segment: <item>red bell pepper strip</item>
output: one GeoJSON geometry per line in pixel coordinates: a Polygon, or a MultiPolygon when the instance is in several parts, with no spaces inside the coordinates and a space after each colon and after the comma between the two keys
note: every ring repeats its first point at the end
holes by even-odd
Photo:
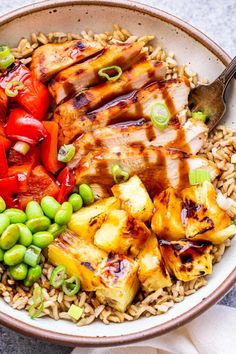
{"type": "Polygon", "coordinates": [[[61,203],[65,201],[70,193],[71,193],[75,185],[75,179],[74,172],[67,167],[65,167],[60,173],[58,176],[57,180],[60,187],[60,189],[57,198],[58,202],[61,203]]]}
{"type": "Polygon", "coordinates": [[[11,148],[10,149],[8,153],[8,165],[10,166],[19,165],[23,165],[27,163],[30,163],[34,167],[40,164],[40,152],[38,147],[36,146],[31,146],[31,147],[28,153],[25,155],[22,154],[13,149],[13,147],[11,148]]]}
{"type": "Polygon", "coordinates": [[[20,194],[21,193],[26,192],[28,191],[28,187],[29,179],[31,172],[32,168],[32,164],[28,163],[20,166],[12,166],[8,168],[8,174],[9,176],[13,176],[16,175],[18,179],[18,184],[20,194]]]}
{"type": "Polygon", "coordinates": [[[6,127],[6,135],[11,139],[18,140],[26,142],[30,144],[36,144],[45,139],[47,135],[47,131],[39,120],[35,119],[33,116],[22,109],[18,108],[14,108],[11,112],[6,127]]]}
{"type": "Polygon", "coordinates": [[[0,181],[0,195],[3,196],[11,195],[16,194],[19,192],[19,189],[17,176],[9,176],[11,177],[1,178],[0,181]]]}
{"type": "Polygon", "coordinates": [[[12,142],[4,136],[1,136],[0,134],[0,143],[2,143],[4,145],[5,151],[9,150],[10,146],[11,148],[12,142]]]}
{"type": "Polygon", "coordinates": [[[21,207],[24,209],[27,203],[32,200],[36,200],[36,201],[40,202],[43,197],[49,195],[47,196],[52,196],[56,198],[59,191],[59,188],[56,182],[52,176],[47,172],[43,166],[39,165],[40,166],[37,166],[33,169],[29,178],[28,184],[28,188],[27,192],[20,194],[19,197],[21,207]]]}
{"type": "Polygon", "coordinates": [[[46,138],[44,140],[41,145],[41,157],[44,167],[50,172],[54,174],[60,169],[63,168],[64,164],[58,161],[57,157],[58,151],[57,147],[58,145],[58,125],[56,122],[50,121],[43,121],[42,123],[45,128],[46,129],[48,134],[46,138]]]}
{"type": "Polygon", "coordinates": [[[0,178],[4,178],[8,176],[8,164],[5,149],[5,147],[2,140],[0,140],[0,178]]]}
{"type": "Polygon", "coordinates": [[[39,81],[34,75],[26,66],[19,62],[15,62],[15,64],[0,77],[0,85],[4,90],[8,82],[15,81],[21,81],[24,85],[24,89],[19,91],[16,97],[10,98],[10,101],[18,102],[25,110],[31,114],[36,118],[40,120],[44,119],[47,111],[51,102],[51,98],[48,90],[46,86],[39,81]]]}
{"type": "Polygon", "coordinates": [[[6,117],[7,108],[8,104],[8,99],[7,95],[6,95],[4,90],[0,87],[0,121],[1,123],[5,123],[6,117]]]}

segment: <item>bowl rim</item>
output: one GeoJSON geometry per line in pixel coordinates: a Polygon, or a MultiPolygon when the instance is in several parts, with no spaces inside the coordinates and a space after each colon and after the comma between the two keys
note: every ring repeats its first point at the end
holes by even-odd
{"type": "MultiPolygon", "coordinates": [[[[57,332],[44,330],[30,325],[11,316],[0,311],[0,323],[5,326],[24,335],[44,340],[57,344],[70,346],[91,347],[101,347],[122,345],[150,339],[157,336],[165,334],[170,331],[180,327],[198,316],[222,298],[232,287],[236,281],[236,267],[229,275],[210,295],[206,297],[198,304],[175,318],[168,321],[163,324],[157,325],[149,329],[143,330],[130,334],[108,337],[87,337],[74,335],[62,334],[57,332]]],[[[159,19],[175,26],[203,45],[209,50],[225,65],[229,63],[231,59],[229,55],[219,46],[212,40],[202,32],[186,22],[162,10],[133,1],[127,0],[51,0],[48,0],[25,6],[7,13],[0,17],[0,27],[10,22],[15,19],[38,11],[57,8],[66,6],[91,5],[110,6],[123,8],[129,10],[133,10],[159,19]]]]}

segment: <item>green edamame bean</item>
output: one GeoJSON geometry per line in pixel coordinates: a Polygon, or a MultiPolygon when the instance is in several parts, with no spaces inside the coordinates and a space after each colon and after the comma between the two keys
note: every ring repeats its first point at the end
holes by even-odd
{"type": "Polygon", "coordinates": [[[67,226],[63,225],[61,226],[55,223],[51,225],[50,226],[47,231],[51,233],[53,235],[54,239],[58,237],[59,235],[65,231],[66,227],[67,226]]]}
{"type": "Polygon", "coordinates": [[[11,224],[13,225],[9,225],[5,231],[2,234],[0,238],[0,246],[3,250],[7,250],[11,248],[15,245],[19,238],[20,234],[18,226],[15,224],[11,224]]]}
{"type": "Polygon", "coordinates": [[[70,221],[72,214],[73,210],[72,205],[68,202],[64,202],[61,206],[59,210],[57,212],[55,216],[55,222],[60,225],[64,225],[66,224],[70,221]]]}
{"type": "Polygon", "coordinates": [[[50,196],[46,196],[42,198],[41,202],[41,206],[45,215],[51,219],[54,219],[56,214],[60,207],[61,206],[60,203],[58,203],[56,199],[50,196]]]}
{"type": "Polygon", "coordinates": [[[18,226],[20,235],[19,238],[18,243],[24,246],[28,247],[32,242],[32,234],[29,228],[24,224],[18,223],[20,224],[15,224],[18,226]]]}
{"type": "Polygon", "coordinates": [[[28,287],[31,287],[34,283],[40,279],[42,273],[42,269],[40,265],[36,265],[38,266],[32,267],[28,270],[28,272],[27,276],[24,282],[24,285],[28,287]]]}
{"type": "Polygon", "coordinates": [[[4,214],[0,214],[0,236],[6,228],[10,225],[10,220],[8,216],[4,214]]]}
{"type": "Polygon", "coordinates": [[[83,205],[83,201],[82,197],[78,194],[76,193],[72,193],[74,194],[71,194],[68,200],[71,205],[72,205],[73,209],[74,212],[78,211],[83,205]]]}
{"type": "Polygon", "coordinates": [[[2,262],[4,258],[4,252],[1,248],[0,250],[0,262],[2,262]]]}
{"type": "Polygon", "coordinates": [[[44,216],[42,216],[42,217],[29,220],[26,222],[26,226],[29,228],[32,233],[35,233],[40,231],[44,231],[48,229],[51,223],[50,219],[48,217],[44,216]]]}
{"type": "Polygon", "coordinates": [[[94,202],[94,197],[93,192],[89,185],[85,184],[81,184],[79,187],[79,193],[82,198],[85,205],[86,205],[90,204],[94,202]]]}
{"type": "Polygon", "coordinates": [[[8,216],[11,224],[20,223],[25,223],[27,219],[26,215],[22,210],[14,208],[9,208],[4,211],[4,214],[8,216]]]}
{"type": "Polygon", "coordinates": [[[44,217],[43,211],[41,207],[38,202],[34,201],[30,201],[27,205],[25,211],[28,220],[29,220],[42,217],[43,215],[44,217]]]}
{"type": "Polygon", "coordinates": [[[11,266],[17,265],[23,261],[26,250],[26,247],[22,245],[15,245],[10,249],[5,252],[4,257],[4,261],[6,265],[11,266]]]}
{"type": "Polygon", "coordinates": [[[42,249],[47,247],[54,239],[52,234],[50,232],[46,231],[42,231],[34,234],[33,237],[32,244],[42,249]]]}
{"type": "Polygon", "coordinates": [[[6,209],[6,205],[5,201],[1,196],[0,199],[0,213],[1,213],[6,209]]]}
{"type": "Polygon", "coordinates": [[[28,267],[26,264],[22,263],[21,263],[14,266],[9,267],[9,272],[13,279],[18,280],[23,280],[25,279],[27,275],[28,267]]]}

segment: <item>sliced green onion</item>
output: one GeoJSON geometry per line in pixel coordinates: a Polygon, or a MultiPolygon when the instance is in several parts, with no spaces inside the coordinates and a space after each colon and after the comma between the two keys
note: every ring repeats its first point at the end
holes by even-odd
{"type": "Polygon", "coordinates": [[[121,67],[114,65],[115,66],[110,66],[102,68],[98,71],[98,75],[101,77],[105,77],[108,81],[115,81],[119,79],[122,74],[122,70],[121,67]],[[110,70],[115,71],[117,71],[117,75],[113,76],[111,76],[107,73],[105,72],[108,71],[112,71],[110,70]]]}
{"type": "Polygon", "coordinates": [[[205,123],[208,117],[206,114],[200,111],[196,112],[193,112],[192,115],[192,119],[194,119],[202,121],[204,123],[205,123]]]}
{"type": "Polygon", "coordinates": [[[211,179],[210,172],[207,170],[197,169],[195,170],[191,170],[189,173],[189,179],[190,185],[194,185],[202,183],[206,181],[209,181],[210,183],[211,179]]]}
{"type": "Polygon", "coordinates": [[[7,84],[5,88],[5,92],[7,96],[12,97],[16,97],[18,95],[18,91],[23,90],[25,86],[24,87],[24,83],[16,80],[15,81],[11,81],[8,83],[7,84]]]}
{"type": "Polygon", "coordinates": [[[236,163],[236,154],[233,154],[231,157],[231,163],[236,163]]]}
{"type": "Polygon", "coordinates": [[[129,173],[123,170],[122,170],[121,166],[117,164],[113,164],[112,167],[112,175],[114,180],[116,184],[126,182],[129,178],[129,173]]]}
{"type": "Polygon", "coordinates": [[[44,308],[44,301],[42,289],[40,286],[38,286],[34,288],[33,295],[33,303],[29,309],[29,314],[32,319],[33,319],[39,316],[42,312],[44,308]]]}
{"type": "Polygon", "coordinates": [[[65,294],[65,295],[69,296],[73,296],[73,295],[77,294],[80,289],[80,281],[78,277],[74,276],[70,277],[72,278],[67,279],[63,282],[62,289],[65,294]]]}
{"type": "Polygon", "coordinates": [[[30,246],[29,246],[25,253],[24,258],[24,263],[32,267],[34,267],[39,264],[41,255],[41,249],[39,247],[32,245],[30,246]]]}
{"type": "Polygon", "coordinates": [[[168,108],[165,103],[157,102],[151,107],[151,120],[154,126],[159,129],[162,130],[166,129],[168,125],[170,117],[170,114],[168,108]]]}
{"type": "Polygon", "coordinates": [[[12,53],[11,52],[9,47],[5,45],[1,45],[0,48],[0,69],[3,70],[7,69],[14,61],[15,59],[12,53]]]}
{"type": "Polygon", "coordinates": [[[78,319],[82,316],[83,312],[83,309],[80,307],[73,304],[72,304],[69,309],[68,312],[68,313],[73,319],[78,320],[80,320],[78,319]]]}
{"type": "Polygon", "coordinates": [[[50,277],[50,284],[56,289],[60,287],[63,283],[65,278],[66,272],[66,267],[62,265],[58,265],[53,271],[50,277]]]}
{"type": "Polygon", "coordinates": [[[58,154],[58,161],[65,162],[65,163],[68,162],[74,157],[75,153],[75,146],[72,144],[67,144],[69,145],[64,145],[60,147],[58,154]]]}
{"type": "Polygon", "coordinates": [[[5,45],[1,45],[0,48],[0,56],[1,60],[3,58],[5,58],[11,54],[10,48],[9,47],[5,45]]]}
{"type": "Polygon", "coordinates": [[[28,143],[19,141],[13,146],[13,149],[23,155],[26,155],[30,149],[30,145],[28,143]]]}

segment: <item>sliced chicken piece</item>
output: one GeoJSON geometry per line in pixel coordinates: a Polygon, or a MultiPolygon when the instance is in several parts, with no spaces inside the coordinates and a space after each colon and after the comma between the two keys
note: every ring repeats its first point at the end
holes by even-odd
{"type": "Polygon", "coordinates": [[[73,66],[60,72],[49,84],[49,89],[57,104],[58,104],[67,98],[73,96],[82,90],[90,86],[95,85],[100,82],[104,81],[104,79],[98,75],[98,71],[102,68],[114,65],[120,66],[123,69],[129,68],[146,55],[141,51],[144,45],[143,41],[131,44],[125,43],[113,45],[108,48],[105,48],[97,57],[85,62],[73,66]]]}
{"type": "Polygon", "coordinates": [[[136,146],[141,145],[146,147],[153,146],[161,146],[173,148],[177,148],[185,152],[195,154],[199,152],[199,151],[206,141],[208,133],[208,129],[206,125],[199,120],[190,119],[183,126],[171,124],[164,130],[160,130],[154,127],[152,123],[142,120],[126,125],[119,125],[106,127],[85,133],[74,142],[76,149],[76,154],[73,160],[68,164],[72,167],[76,165],[82,157],[92,150],[96,150],[101,147],[105,147],[112,150],[119,146],[136,146]]]}
{"type": "MultiPolygon", "coordinates": [[[[179,79],[153,83],[139,90],[134,91],[124,96],[119,97],[100,108],[95,111],[90,112],[79,119],[75,119],[72,126],[70,123],[72,119],[69,119],[69,124],[66,123],[67,118],[63,119],[63,125],[60,130],[59,141],[60,145],[73,141],[77,137],[85,132],[98,129],[115,123],[138,119],[143,117],[147,120],[151,120],[151,108],[155,102],[165,102],[170,112],[170,117],[172,117],[184,108],[187,103],[189,91],[188,81],[179,79]]],[[[60,124],[61,117],[55,117],[55,120],[60,124]]]]}
{"type": "Polygon", "coordinates": [[[218,174],[218,170],[214,163],[204,158],[193,156],[176,149],[169,149],[161,147],[153,147],[143,148],[142,146],[125,148],[118,146],[116,152],[108,149],[104,148],[91,152],[80,161],[75,171],[76,179],[76,184],[87,183],[95,183],[101,185],[108,192],[114,183],[113,177],[111,172],[113,164],[119,164],[124,171],[128,172],[129,176],[138,175],[144,184],[148,191],[152,196],[171,186],[177,189],[182,189],[190,185],[188,176],[189,170],[203,168],[210,171],[212,181],[218,174]]]}
{"type": "Polygon", "coordinates": [[[85,40],[74,40],[63,43],[53,44],[48,44],[38,47],[33,53],[30,68],[34,73],[37,78],[43,82],[49,80],[53,75],[66,68],[78,62],[90,57],[95,54],[102,50],[103,48],[100,43],[94,42],[88,42],[85,40]]]}
{"type": "Polygon", "coordinates": [[[209,241],[215,244],[219,244],[222,243],[235,234],[236,227],[227,229],[231,224],[231,220],[226,211],[220,208],[217,202],[217,197],[215,188],[210,182],[206,181],[200,185],[184,189],[181,194],[183,199],[182,219],[185,229],[186,237],[192,240],[202,240],[209,241]]]}
{"type": "Polygon", "coordinates": [[[159,243],[161,252],[168,270],[171,274],[175,276],[178,280],[181,280],[185,282],[190,281],[198,277],[213,273],[212,272],[212,262],[213,258],[212,251],[213,246],[206,243],[196,243],[183,240],[170,242],[166,240],[160,240],[159,243]]]}
{"type": "Polygon", "coordinates": [[[72,130],[74,125],[76,125],[76,120],[80,120],[82,116],[90,110],[94,109],[106,103],[110,100],[120,95],[125,94],[133,90],[139,89],[150,82],[157,80],[163,80],[166,73],[166,64],[158,61],[148,61],[144,60],[123,73],[118,81],[107,81],[80,93],[78,95],[62,104],[56,109],[54,116],[54,120],[58,122],[63,131],[67,131],[68,127],[72,130]]]}

